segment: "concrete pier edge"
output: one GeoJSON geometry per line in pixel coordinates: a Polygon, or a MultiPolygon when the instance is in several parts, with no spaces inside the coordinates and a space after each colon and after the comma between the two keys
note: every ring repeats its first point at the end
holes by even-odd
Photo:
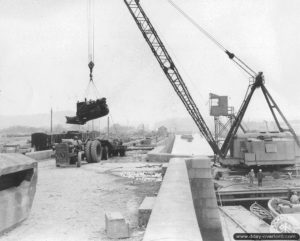
{"type": "Polygon", "coordinates": [[[168,240],[211,240],[224,241],[217,202],[214,190],[212,176],[211,177],[210,159],[207,157],[196,157],[194,158],[171,158],[159,192],[154,205],[146,230],[143,241],[168,240]]]}

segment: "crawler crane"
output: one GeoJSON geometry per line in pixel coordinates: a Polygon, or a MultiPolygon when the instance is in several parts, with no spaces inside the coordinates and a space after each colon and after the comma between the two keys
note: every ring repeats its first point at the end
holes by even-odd
{"type": "MultiPolygon", "coordinates": [[[[239,163],[249,165],[279,165],[294,164],[297,150],[299,150],[300,144],[299,140],[294,130],[283,114],[267,89],[265,85],[264,77],[262,72],[257,72],[253,70],[244,62],[234,54],[226,49],[177,6],[170,0],[169,1],[182,15],[199,29],[223,51],[224,51],[229,58],[251,77],[252,81],[250,81],[245,97],[222,145],[220,149],[188,90],[176,66],[146,14],[140,4],[140,0],[124,0],[125,3],[148,45],[151,49],[161,68],[197,126],[199,130],[210,146],[214,153],[215,157],[219,157],[225,159],[229,150],[232,146],[238,130],[241,126],[242,120],[252,97],[255,91],[260,88],[265,98],[279,131],[279,136],[289,138],[289,143],[282,139],[278,141],[277,135],[267,136],[259,135],[261,143],[258,145],[264,145],[266,149],[265,158],[267,162],[259,159],[258,155],[255,151],[250,152],[250,148],[255,149],[255,147],[249,147],[248,139],[243,143],[238,143],[239,152],[244,152],[237,158],[245,159],[239,163]],[[277,152],[276,145],[281,152],[281,145],[286,146],[294,150],[293,155],[288,155],[288,161],[275,159],[268,163],[271,153],[277,152]],[[283,128],[278,118],[280,116],[287,128],[283,128]],[[243,144],[246,147],[241,151],[243,144]],[[244,160],[249,160],[248,163],[244,160]]],[[[278,156],[282,155],[278,152],[278,156]]],[[[284,159],[286,157],[279,157],[284,159]]]]}

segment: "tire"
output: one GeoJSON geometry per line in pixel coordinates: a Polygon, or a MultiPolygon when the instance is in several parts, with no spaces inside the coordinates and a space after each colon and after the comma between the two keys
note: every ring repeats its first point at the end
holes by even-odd
{"type": "Polygon", "coordinates": [[[95,141],[92,141],[90,149],[90,154],[92,162],[96,163],[101,161],[103,149],[101,146],[101,143],[97,140],[93,140],[95,141]]]}
{"type": "Polygon", "coordinates": [[[124,157],[125,155],[125,150],[120,150],[119,152],[121,157],[124,157]]]}
{"type": "Polygon", "coordinates": [[[91,147],[92,141],[88,141],[85,146],[85,150],[84,150],[85,152],[86,160],[89,164],[90,163],[92,162],[91,153],[91,147]]]}
{"type": "Polygon", "coordinates": [[[103,160],[108,160],[108,148],[106,145],[104,148],[103,146],[102,159],[103,160]]]}

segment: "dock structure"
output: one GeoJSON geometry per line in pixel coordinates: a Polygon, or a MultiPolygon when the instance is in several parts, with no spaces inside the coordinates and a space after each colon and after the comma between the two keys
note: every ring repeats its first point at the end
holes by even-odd
{"type": "Polygon", "coordinates": [[[193,201],[193,197],[190,185],[187,166],[183,159],[175,158],[177,159],[171,159],[170,164],[168,168],[161,187],[155,202],[144,236],[143,241],[168,240],[198,240],[200,241],[205,240],[202,235],[199,227],[193,201]]]}
{"type": "Polygon", "coordinates": [[[268,233],[270,232],[269,228],[269,224],[260,219],[245,208],[243,206],[237,205],[239,206],[225,206],[219,207],[222,213],[223,213],[235,223],[239,228],[243,230],[243,232],[250,233],[268,233]]]}
{"type": "Polygon", "coordinates": [[[182,139],[177,134],[171,154],[175,156],[186,156],[188,157],[172,158],[165,167],[166,171],[161,188],[155,201],[143,240],[159,240],[164,239],[175,240],[188,240],[185,238],[189,236],[189,240],[224,240],[219,212],[213,186],[213,181],[211,176],[210,159],[206,156],[199,157],[204,149],[209,150],[208,144],[201,146],[205,141],[198,135],[194,135],[194,140],[191,142],[182,139]],[[185,153],[193,154],[190,156],[185,153]],[[198,149],[199,145],[201,150],[198,149]]]}
{"type": "Polygon", "coordinates": [[[265,180],[262,187],[258,187],[257,182],[251,187],[248,182],[236,183],[232,182],[220,181],[214,181],[220,186],[216,191],[217,200],[219,205],[224,204],[226,205],[235,203],[235,204],[246,201],[268,201],[270,198],[275,197],[283,199],[287,199],[293,191],[300,192],[300,179],[294,179],[290,180],[286,179],[276,179],[270,178],[269,180],[265,180]]]}

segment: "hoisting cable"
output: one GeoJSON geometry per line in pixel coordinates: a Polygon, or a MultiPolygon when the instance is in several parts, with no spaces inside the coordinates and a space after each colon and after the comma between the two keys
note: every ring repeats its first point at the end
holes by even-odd
{"type": "Polygon", "coordinates": [[[92,96],[90,96],[90,97],[94,98],[96,98],[100,97],[100,93],[95,84],[93,80],[91,82],[90,80],[84,93],[85,98],[86,97],[89,97],[89,96],[88,96],[91,92],[91,88],[93,91],[92,96]]]}
{"type": "Polygon", "coordinates": [[[89,61],[88,66],[90,70],[90,81],[93,82],[93,69],[95,65],[94,62],[94,0],[88,0],[88,59],[89,61]]]}
{"type": "Polygon", "coordinates": [[[226,49],[225,47],[210,34],[193,19],[187,14],[178,6],[171,0],[168,0],[169,3],[182,15],[191,23],[201,32],[208,38],[219,48],[226,53],[228,57],[242,69],[252,77],[255,78],[255,76],[258,74],[252,69],[243,61],[234,54],[226,49]]]}
{"type": "Polygon", "coordinates": [[[85,96],[89,95],[90,92],[92,87],[94,90],[93,97],[99,97],[100,93],[97,88],[93,80],[93,69],[95,65],[94,60],[94,39],[95,16],[94,12],[95,6],[94,8],[95,4],[94,0],[87,0],[87,9],[88,37],[88,62],[89,60],[88,66],[90,71],[89,76],[89,83],[87,87],[85,92],[85,96]]]}

